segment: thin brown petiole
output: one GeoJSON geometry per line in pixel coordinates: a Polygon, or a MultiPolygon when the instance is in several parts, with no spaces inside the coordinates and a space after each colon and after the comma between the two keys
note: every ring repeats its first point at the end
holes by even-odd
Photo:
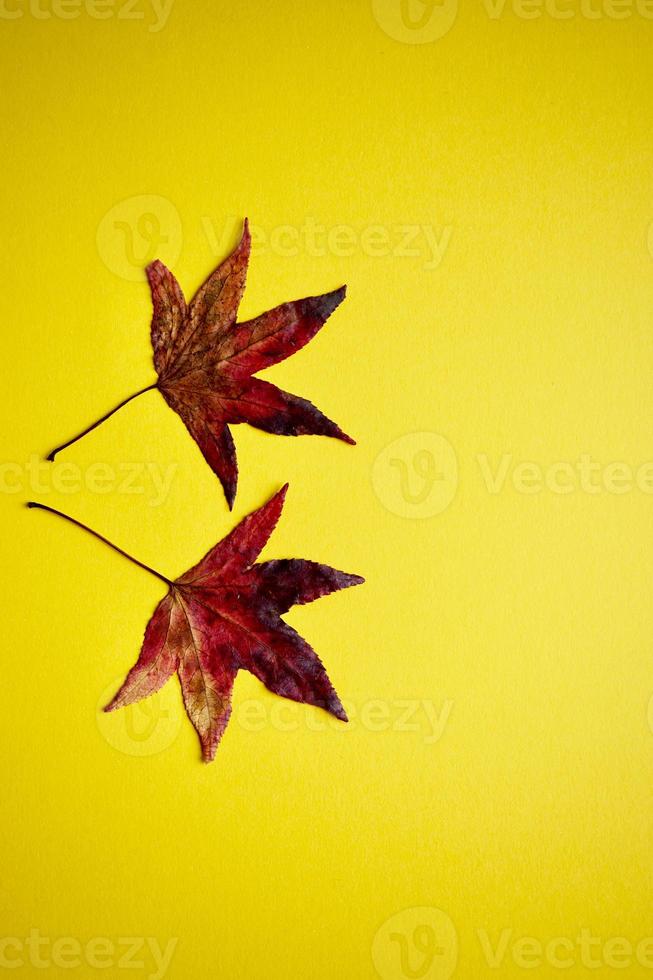
{"type": "Polygon", "coordinates": [[[25,505],[31,509],[40,509],[51,513],[64,519],[98,539],[122,556],[167,584],[170,588],[173,585],[172,581],[159,572],[142,562],[132,556],[100,534],[74,518],[54,508],[37,502],[30,501],[25,505]]]}
{"type": "Polygon", "coordinates": [[[72,438],[51,451],[46,458],[49,461],[53,461],[58,453],[76,442],[99,426],[108,419],[120,409],[134,399],[145,393],[158,387],[156,383],[148,386],[136,392],[125,399],[112,409],[77,435],[72,438]]]}

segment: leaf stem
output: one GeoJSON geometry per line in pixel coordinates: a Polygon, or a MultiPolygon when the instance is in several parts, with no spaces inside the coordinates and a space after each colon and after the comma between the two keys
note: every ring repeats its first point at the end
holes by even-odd
{"type": "Polygon", "coordinates": [[[58,453],[76,442],[96,428],[131,401],[148,391],[155,389],[159,386],[155,383],[138,391],[126,398],[111,410],[89,426],[80,433],[51,451],[46,458],[49,461],[53,461],[58,453]]]}
{"type": "Polygon", "coordinates": [[[170,588],[173,585],[172,581],[159,572],[142,562],[132,556],[100,534],[74,518],[54,508],[37,502],[30,501],[25,505],[31,509],[40,509],[51,513],[64,519],[98,539],[122,556],[167,584],[170,588]]]}

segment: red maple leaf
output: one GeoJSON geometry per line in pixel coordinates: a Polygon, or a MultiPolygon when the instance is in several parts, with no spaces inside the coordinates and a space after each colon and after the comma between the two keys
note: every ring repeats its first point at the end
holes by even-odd
{"type": "MultiPolygon", "coordinates": [[[[212,548],[198,564],[173,582],[139,561],[135,562],[167,583],[170,590],[157,607],[147,627],[140,656],[106,711],[134,703],[156,692],[177,671],[187,713],[199,736],[204,761],[211,761],[230,716],[233,683],[238,670],[247,669],[276,694],[303,703],[320,706],[345,722],[348,718],[320,660],[306,641],[280,617],[294,605],[307,603],[327,594],[364,582],[360,576],[347,574],[331,567],[302,559],[285,559],[254,563],[280,517],[287,489],[287,484],[262,507],[245,518],[229,535],[212,548]]],[[[27,506],[38,507],[65,516],[46,506],[32,503],[27,506]]],[[[90,530],[68,516],[73,523],[90,530]]]]}
{"type": "Polygon", "coordinates": [[[345,286],[332,292],[285,303],[246,322],[236,323],[238,309],[244,290],[250,251],[250,235],[246,219],[242,239],[230,256],[221,263],[188,304],[172,272],[160,261],[151,262],[146,271],[152,294],[153,310],[151,336],[158,381],[127,399],[93,425],[49,454],[49,459],[100,424],[131,399],[157,387],[170,407],[179,414],[207,461],[220,480],[230,509],[236,496],[238,471],[235,448],[229,424],[246,423],[273,434],[292,435],[315,434],[329,436],[354,444],[354,440],[310,402],[252,375],[286,358],[307,344],[345,297],[345,286]]]}

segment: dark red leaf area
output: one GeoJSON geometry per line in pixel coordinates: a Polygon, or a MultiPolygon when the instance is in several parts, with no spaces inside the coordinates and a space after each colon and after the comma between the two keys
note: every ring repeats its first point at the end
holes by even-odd
{"type": "Polygon", "coordinates": [[[294,605],[307,603],[335,591],[364,582],[362,578],[304,559],[285,559],[254,563],[277,523],[282,510],[287,486],[258,510],[246,517],[228,536],[211,549],[199,563],[175,581],[155,611],[147,627],[140,656],[106,711],[136,702],[157,690],[177,671],[186,709],[200,739],[204,761],[212,760],[230,715],[233,683],[238,669],[249,670],[277,695],[321,707],[346,722],[344,709],[317,654],[297,632],[279,617],[294,605]]]}
{"type": "Polygon", "coordinates": [[[297,436],[310,434],[330,436],[353,444],[354,440],[308,401],[251,375],[283,360],[307,344],[345,297],[345,286],[330,293],[285,303],[247,322],[236,323],[239,305],[244,291],[251,244],[246,220],[243,235],[234,252],[217,268],[188,305],[173,274],[158,260],[147,268],[153,303],[151,335],[159,388],[170,407],[178,413],[221,482],[230,508],[235,498],[238,474],[236,452],[228,424],[246,423],[273,434],[297,436]]]}

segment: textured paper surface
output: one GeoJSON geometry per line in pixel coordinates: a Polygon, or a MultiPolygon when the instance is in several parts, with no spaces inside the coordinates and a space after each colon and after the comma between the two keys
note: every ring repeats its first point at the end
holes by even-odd
{"type": "MultiPolygon", "coordinates": [[[[108,963],[103,976],[123,977],[121,937],[150,937],[164,952],[177,939],[165,977],[370,978],[521,978],[535,954],[517,943],[524,936],[543,944],[535,977],[584,977],[582,930],[601,938],[599,976],[645,977],[636,944],[653,933],[651,906],[653,743],[648,711],[653,687],[653,497],[634,483],[639,466],[653,459],[653,263],[646,240],[653,213],[650,71],[653,25],[632,7],[629,19],[591,18],[570,0],[571,19],[519,17],[509,4],[493,18],[482,4],[462,3],[448,31],[430,40],[403,22],[399,4],[177,1],[158,32],[152,7],[137,6],[144,19],[91,15],[38,17],[16,1],[23,16],[0,20],[3,133],[2,458],[0,509],[3,634],[0,926],[2,956],[25,963],[15,976],[92,976],[89,957],[108,963]],[[160,592],[156,582],[67,526],[20,508],[30,496],[72,513],[166,574],[177,575],[287,479],[292,487],[284,519],[263,557],[302,555],[365,575],[368,584],[292,612],[288,619],[320,653],[352,719],[348,727],[278,701],[246,674],[238,678],[233,717],[214,766],[203,767],[173,684],[131,721],[99,713],[130,666],[160,592]],[[311,345],[264,376],[309,398],[359,440],[355,449],[327,439],[283,439],[235,427],[242,476],[233,515],[182,423],[150,392],[39,473],[28,462],[154,378],[149,345],[150,300],[141,268],[157,253],[191,293],[237,239],[244,213],[258,232],[243,309],[248,317],[290,298],[348,286],[347,301],[311,345]],[[590,481],[615,486],[611,462],[631,466],[634,484],[625,493],[584,491],[576,468],[571,492],[528,492],[534,463],[553,488],[573,479],[556,463],[600,462],[590,481]],[[625,970],[608,965],[616,936],[633,944],[625,970]],[[49,971],[34,965],[30,929],[49,941],[36,949],[49,971]],[[504,485],[488,491],[505,454],[511,455],[504,485]],[[175,466],[167,495],[152,483],[175,466]],[[125,464],[155,467],[126,481],[125,464]],[[507,929],[499,971],[490,966],[507,929]]],[[[157,976],[157,960],[145,941],[132,976],[157,976]]]]}

